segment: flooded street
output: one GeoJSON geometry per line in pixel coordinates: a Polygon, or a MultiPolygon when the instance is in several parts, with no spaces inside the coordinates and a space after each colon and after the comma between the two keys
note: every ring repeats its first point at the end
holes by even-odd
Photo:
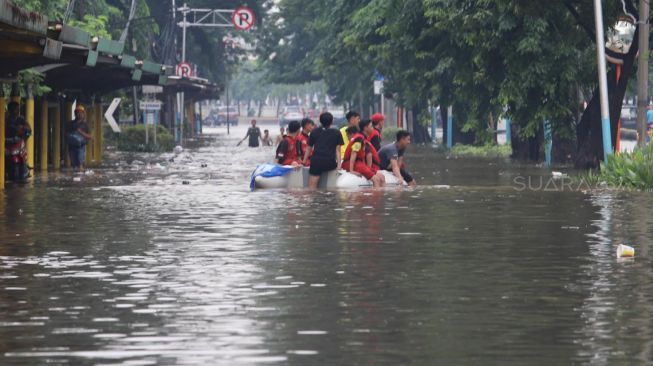
{"type": "Polygon", "coordinates": [[[449,159],[424,147],[409,147],[408,165],[421,186],[416,189],[315,192],[299,191],[249,191],[249,176],[256,165],[272,159],[273,148],[252,150],[235,144],[246,134],[242,124],[227,137],[224,129],[214,129],[215,139],[199,148],[187,150],[170,162],[171,155],[143,165],[132,163],[74,181],[53,176],[24,187],[9,187],[0,202],[0,365],[244,365],[255,364],[382,365],[546,365],[569,364],[620,365],[649,363],[653,358],[653,266],[648,250],[653,227],[653,195],[646,193],[619,193],[537,189],[551,174],[546,169],[499,160],[449,159]],[[619,243],[634,245],[638,257],[632,261],[617,261],[614,250],[619,243]],[[525,178],[533,189],[521,189],[525,178]]]}

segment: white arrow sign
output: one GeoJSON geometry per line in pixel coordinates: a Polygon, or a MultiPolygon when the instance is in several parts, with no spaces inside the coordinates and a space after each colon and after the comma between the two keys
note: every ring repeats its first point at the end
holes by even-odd
{"type": "Polygon", "coordinates": [[[104,115],[107,121],[112,129],[115,133],[120,133],[121,131],[120,127],[115,119],[113,115],[119,104],[120,104],[121,100],[120,98],[114,98],[111,104],[104,115]]]}

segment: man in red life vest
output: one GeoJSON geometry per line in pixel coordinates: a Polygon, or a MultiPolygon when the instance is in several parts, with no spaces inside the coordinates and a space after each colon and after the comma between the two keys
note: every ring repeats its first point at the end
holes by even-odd
{"type": "Polygon", "coordinates": [[[300,123],[296,121],[292,121],[288,124],[288,128],[287,130],[288,134],[284,135],[276,151],[276,159],[279,164],[284,165],[292,165],[293,167],[297,167],[301,166],[303,157],[300,153],[301,147],[301,142],[298,138],[300,131],[300,123]]]}
{"type": "Polygon", "coordinates": [[[373,130],[371,134],[367,137],[369,142],[370,141],[377,151],[377,152],[381,149],[382,135],[381,133],[384,126],[385,116],[379,113],[375,113],[371,118],[373,126],[373,130]]]}
{"type": "Polygon", "coordinates": [[[374,187],[383,187],[385,184],[385,179],[383,175],[380,171],[380,159],[376,150],[372,144],[368,141],[367,137],[374,132],[370,119],[360,122],[358,132],[353,126],[346,131],[353,134],[350,139],[343,160],[343,168],[353,174],[363,176],[367,179],[372,181],[374,187]]]}
{"type": "MultiPolygon", "coordinates": [[[[309,136],[315,125],[314,121],[308,118],[304,118],[301,123],[302,130],[300,134],[298,134],[298,139],[301,145],[300,157],[303,159],[305,153],[308,149],[308,144],[309,136]]],[[[310,166],[310,155],[303,164],[305,166],[310,166]]]]}

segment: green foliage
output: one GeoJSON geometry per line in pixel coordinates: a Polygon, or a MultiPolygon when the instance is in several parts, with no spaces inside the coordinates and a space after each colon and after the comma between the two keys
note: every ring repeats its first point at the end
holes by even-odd
{"type": "Polygon", "coordinates": [[[501,158],[505,158],[509,157],[512,153],[512,148],[508,145],[494,145],[474,146],[457,144],[452,147],[450,151],[451,155],[459,157],[480,157],[501,158]]]}
{"type": "Polygon", "coordinates": [[[610,187],[614,188],[644,190],[648,191],[653,190],[653,144],[650,144],[645,147],[640,149],[636,149],[631,153],[625,153],[609,156],[607,164],[602,164],[600,172],[596,173],[590,172],[583,177],[586,181],[596,183],[604,182],[610,187]]]}
{"type": "Polygon", "coordinates": [[[68,0],[49,0],[45,1],[41,0],[11,0],[15,5],[20,7],[26,10],[39,13],[47,16],[52,19],[58,19],[62,18],[68,4],[68,0]]]}
{"type": "Polygon", "coordinates": [[[89,14],[84,14],[82,21],[74,20],[70,20],[70,25],[81,29],[95,36],[101,37],[107,39],[111,39],[111,35],[107,27],[108,27],[109,17],[105,15],[96,16],[89,14]]]}
{"type": "Polygon", "coordinates": [[[382,131],[382,137],[384,141],[389,142],[387,143],[396,141],[396,134],[399,130],[398,128],[390,127],[384,127],[382,131]]]}
{"type": "Polygon", "coordinates": [[[117,140],[117,148],[122,151],[141,152],[170,152],[174,147],[174,136],[164,127],[159,125],[157,129],[157,145],[154,145],[154,126],[148,126],[149,140],[149,144],[145,145],[145,125],[140,124],[135,126],[126,128],[123,129],[117,140]]]}
{"type": "MultiPolygon", "coordinates": [[[[535,136],[544,120],[551,120],[554,135],[573,139],[581,95],[588,100],[596,86],[595,48],[593,37],[593,2],[589,0],[548,2],[525,0],[360,0],[351,1],[325,0],[306,6],[306,1],[298,0],[269,1],[278,7],[261,39],[260,48],[270,78],[279,82],[296,82],[324,79],[330,93],[340,102],[358,101],[359,96],[369,101],[371,97],[372,76],[375,69],[385,75],[385,94],[395,99],[400,106],[422,110],[427,105],[453,106],[457,126],[463,131],[474,131],[479,142],[488,142],[492,137],[487,132],[488,122],[503,117],[511,118],[523,137],[535,136]]],[[[621,1],[604,4],[605,24],[614,24],[621,11],[621,1]]]]}

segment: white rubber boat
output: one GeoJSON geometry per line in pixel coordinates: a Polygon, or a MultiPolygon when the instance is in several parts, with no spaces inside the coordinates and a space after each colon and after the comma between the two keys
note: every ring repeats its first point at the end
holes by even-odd
{"type": "MultiPolygon", "coordinates": [[[[279,174],[283,173],[283,175],[268,176],[262,175],[256,175],[256,170],[253,176],[253,189],[299,189],[308,187],[308,176],[309,178],[308,168],[302,168],[296,170],[289,166],[280,166],[277,172],[279,174]]],[[[368,188],[373,186],[372,182],[362,177],[357,176],[348,172],[342,170],[340,171],[334,171],[324,174],[320,180],[319,188],[324,189],[347,189],[368,188]]],[[[399,180],[390,172],[386,171],[382,171],[386,180],[386,186],[399,186],[399,180]]]]}

